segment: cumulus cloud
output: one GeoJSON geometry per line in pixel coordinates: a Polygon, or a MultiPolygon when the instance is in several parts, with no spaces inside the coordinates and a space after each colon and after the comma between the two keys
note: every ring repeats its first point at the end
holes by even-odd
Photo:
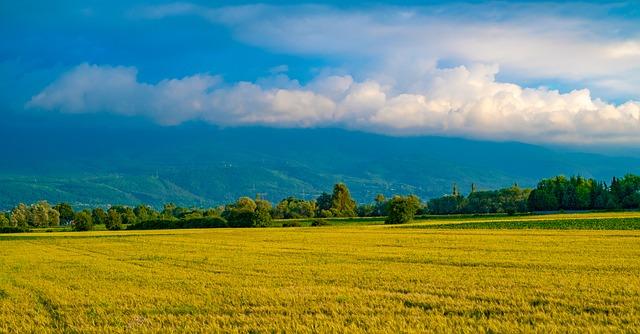
{"type": "Polygon", "coordinates": [[[629,102],[619,105],[610,104],[592,97],[589,90],[585,89],[565,93],[541,88],[524,88],[519,85],[497,81],[498,66],[480,65],[425,69],[419,78],[409,84],[411,89],[371,79],[357,80],[348,75],[336,76],[320,76],[303,85],[282,75],[257,82],[224,83],[220,77],[204,74],[199,74],[178,79],[169,79],[154,83],[139,82],[135,68],[103,66],[82,64],[60,77],[28,102],[28,107],[67,112],[110,112],[128,115],[145,115],[163,124],[177,124],[189,120],[197,119],[221,125],[263,125],[285,127],[335,126],[394,135],[441,135],[531,142],[576,144],[593,143],[617,143],[640,144],[640,102],[629,102]]]}

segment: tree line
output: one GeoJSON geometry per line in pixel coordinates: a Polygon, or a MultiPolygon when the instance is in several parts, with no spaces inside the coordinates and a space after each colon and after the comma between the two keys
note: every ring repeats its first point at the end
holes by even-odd
{"type": "Polygon", "coordinates": [[[288,196],[273,206],[269,201],[258,198],[241,197],[233,203],[213,208],[187,208],[168,203],[159,211],[150,206],[142,204],[135,207],[123,206],[112,206],[106,209],[100,207],[76,211],[67,202],[52,206],[44,200],[28,206],[21,202],[9,212],[0,213],[0,228],[22,230],[33,228],[70,225],[76,230],[91,230],[96,225],[103,225],[110,230],[119,230],[125,227],[142,229],[155,228],[218,227],[260,227],[269,226],[273,219],[290,219],[344,217],[386,217],[385,223],[396,224],[408,222],[417,214],[478,214],[501,213],[511,214],[538,211],[640,209],[640,177],[630,174],[620,178],[614,177],[609,184],[592,179],[575,176],[569,178],[561,176],[541,180],[534,189],[524,189],[515,184],[511,187],[495,190],[479,191],[473,183],[468,195],[464,196],[454,183],[451,193],[424,202],[416,196],[394,196],[388,199],[379,193],[371,203],[357,205],[345,183],[335,184],[332,193],[323,193],[312,201],[288,196]]]}

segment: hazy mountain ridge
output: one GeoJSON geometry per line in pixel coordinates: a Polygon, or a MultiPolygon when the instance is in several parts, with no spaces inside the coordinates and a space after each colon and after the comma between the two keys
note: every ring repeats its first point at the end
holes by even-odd
{"type": "Polygon", "coordinates": [[[0,144],[6,158],[0,165],[0,207],[7,208],[20,201],[27,202],[43,199],[93,205],[150,203],[157,206],[169,201],[185,205],[207,206],[225,203],[243,195],[254,196],[258,193],[273,202],[290,195],[311,198],[331,189],[333,182],[347,182],[356,200],[369,203],[375,194],[413,193],[425,198],[441,195],[449,191],[455,181],[464,192],[473,181],[482,189],[502,187],[516,182],[523,186],[533,186],[540,178],[561,174],[576,174],[608,180],[611,176],[640,171],[640,159],[612,157],[595,154],[577,153],[512,142],[505,143],[434,137],[390,137],[333,129],[303,129],[234,128],[223,129],[201,124],[188,124],[176,127],[141,126],[135,129],[68,127],[31,128],[27,132],[15,127],[3,130],[4,139],[0,144]]]}

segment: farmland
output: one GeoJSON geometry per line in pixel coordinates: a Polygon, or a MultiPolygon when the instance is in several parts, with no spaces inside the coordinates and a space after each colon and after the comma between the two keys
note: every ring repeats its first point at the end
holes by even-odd
{"type": "Polygon", "coordinates": [[[634,332],[640,328],[640,229],[617,227],[635,224],[638,213],[596,213],[583,215],[552,215],[548,216],[425,218],[402,228],[376,225],[376,220],[330,221],[334,226],[282,228],[216,229],[31,233],[0,235],[0,332],[132,332],[149,331],[206,332],[514,332],[596,332],[611,331],[634,332]],[[607,228],[597,229],[601,221],[607,228]]]}

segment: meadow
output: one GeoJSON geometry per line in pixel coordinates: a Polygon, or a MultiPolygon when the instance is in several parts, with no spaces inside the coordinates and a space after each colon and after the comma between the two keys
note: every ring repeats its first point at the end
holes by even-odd
{"type": "Polygon", "coordinates": [[[539,332],[543,333],[640,332],[640,229],[621,229],[615,221],[635,221],[639,213],[595,213],[579,215],[568,214],[547,216],[424,218],[402,228],[380,225],[374,220],[330,220],[335,226],[132,231],[51,232],[0,235],[0,332],[229,332],[233,333],[330,332],[539,332]],[[577,221],[594,225],[604,221],[605,229],[573,229],[564,225],[577,221]],[[451,229],[455,225],[485,224],[480,228],[451,229]],[[518,228],[503,228],[510,223],[518,228]]]}

